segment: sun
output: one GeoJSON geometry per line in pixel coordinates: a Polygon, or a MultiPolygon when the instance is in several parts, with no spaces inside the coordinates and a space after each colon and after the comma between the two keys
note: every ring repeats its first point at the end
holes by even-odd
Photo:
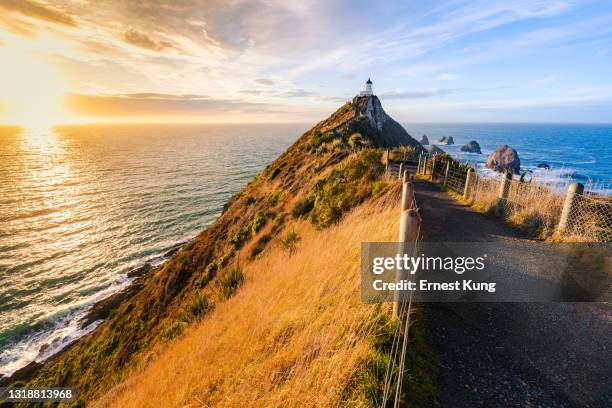
{"type": "Polygon", "coordinates": [[[0,46],[0,60],[3,61],[0,73],[0,104],[3,108],[0,112],[0,122],[20,125],[29,128],[48,127],[61,121],[63,117],[61,106],[61,98],[64,92],[60,75],[50,64],[34,54],[29,50],[13,45],[0,46]]]}

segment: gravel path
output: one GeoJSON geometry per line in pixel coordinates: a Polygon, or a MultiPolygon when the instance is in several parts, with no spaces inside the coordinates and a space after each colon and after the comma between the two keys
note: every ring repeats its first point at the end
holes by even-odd
{"type": "MultiPolygon", "coordinates": [[[[442,407],[612,407],[612,311],[607,305],[591,303],[431,303],[420,305],[426,324],[426,334],[431,345],[439,357],[438,399],[442,407]]],[[[493,242],[510,241],[529,242],[520,233],[501,222],[476,212],[456,202],[437,187],[424,181],[415,181],[415,189],[423,220],[423,239],[427,241],[480,241],[493,242]]],[[[528,257],[515,263],[517,270],[529,270],[528,257]]]]}

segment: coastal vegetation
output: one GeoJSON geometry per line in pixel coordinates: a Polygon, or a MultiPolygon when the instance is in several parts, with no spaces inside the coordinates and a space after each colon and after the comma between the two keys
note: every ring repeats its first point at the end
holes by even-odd
{"type": "MultiPolygon", "coordinates": [[[[184,405],[191,401],[210,406],[244,406],[259,401],[261,406],[312,406],[373,407],[380,406],[388,356],[397,322],[391,319],[391,305],[363,304],[359,297],[359,243],[367,239],[393,241],[397,227],[396,206],[400,191],[394,184],[388,192],[348,211],[339,223],[323,230],[304,220],[298,220],[289,232],[295,231],[303,242],[290,258],[282,245],[273,246],[260,257],[243,263],[244,281],[232,297],[221,303],[198,324],[187,328],[148,364],[135,371],[125,382],[113,388],[98,402],[100,406],[143,407],[184,405]]],[[[407,367],[411,375],[404,392],[406,406],[433,406],[436,359],[426,345],[416,310],[407,367]]]]}

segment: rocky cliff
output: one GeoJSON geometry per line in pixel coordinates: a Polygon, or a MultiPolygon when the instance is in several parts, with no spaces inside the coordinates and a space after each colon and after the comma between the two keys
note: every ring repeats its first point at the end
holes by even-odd
{"type": "Polygon", "coordinates": [[[321,122],[312,129],[325,133],[331,131],[341,133],[359,133],[372,142],[373,147],[388,147],[409,146],[413,147],[420,153],[423,149],[422,145],[415,139],[411,137],[405,129],[385,112],[378,97],[374,95],[370,96],[355,96],[352,101],[345,104],[327,119],[321,122]]]}

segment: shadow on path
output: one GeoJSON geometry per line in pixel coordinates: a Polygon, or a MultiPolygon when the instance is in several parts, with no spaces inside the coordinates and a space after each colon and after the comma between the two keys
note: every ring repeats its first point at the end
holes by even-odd
{"type": "MultiPolygon", "coordinates": [[[[439,358],[438,399],[442,407],[612,407],[612,313],[606,305],[591,303],[552,303],[432,303],[420,305],[424,316],[428,340],[439,358]]],[[[529,245],[530,241],[519,232],[501,221],[488,217],[454,201],[447,193],[431,183],[416,180],[415,185],[416,197],[423,220],[422,233],[424,241],[437,242],[497,242],[512,241],[529,245]]],[[[517,261],[517,270],[529,270],[529,257],[517,261]]]]}

